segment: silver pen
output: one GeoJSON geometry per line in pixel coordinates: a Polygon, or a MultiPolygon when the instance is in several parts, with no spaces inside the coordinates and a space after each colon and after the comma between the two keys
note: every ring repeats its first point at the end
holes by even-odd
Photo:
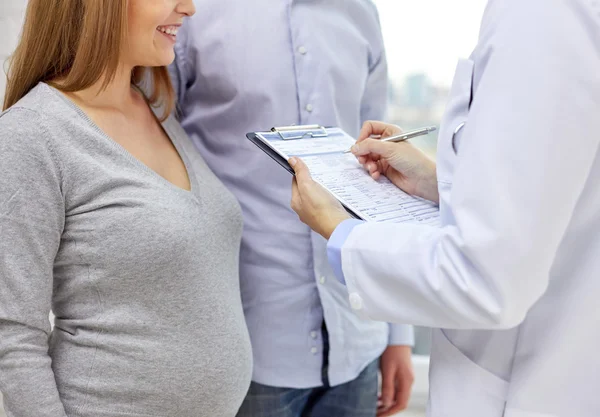
{"type": "MultiPolygon", "coordinates": [[[[396,135],[381,139],[382,142],[401,142],[413,138],[420,136],[426,135],[437,130],[436,126],[429,126],[431,127],[426,127],[406,132],[396,135]]],[[[349,149],[343,153],[350,153],[352,149],[349,149]]]]}

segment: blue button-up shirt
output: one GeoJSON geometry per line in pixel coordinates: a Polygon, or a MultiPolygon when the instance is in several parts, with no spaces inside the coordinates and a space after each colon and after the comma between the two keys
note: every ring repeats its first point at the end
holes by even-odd
{"type": "Polygon", "coordinates": [[[326,241],[302,224],[290,207],[292,177],[244,137],[247,132],[294,124],[317,124],[341,127],[352,135],[357,135],[363,120],[383,118],[387,99],[387,68],[376,8],[369,0],[253,0],[196,0],[197,13],[180,31],[172,73],[178,97],[182,124],[212,169],[239,199],[246,218],[240,257],[240,278],[243,304],[254,350],[254,381],[271,386],[305,388],[322,386],[323,348],[321,327],[324,319],[329,333],[328,379],[332,386],[352,380],[390,344],[413,344],[412,328],[364,320],[351,311],[345,287],[336,278],[327,260],[326,241]]]}

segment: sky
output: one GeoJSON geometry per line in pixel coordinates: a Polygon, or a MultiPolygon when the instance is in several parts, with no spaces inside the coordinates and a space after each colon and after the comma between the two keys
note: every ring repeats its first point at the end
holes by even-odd
{"type": "Polygon", "coordinates": [[[468,58],[476,43],[482,16],[487,0],[373,0],[378,7],[387,51],[391,79],[401,81],[406,75],[416,72],[426,72],[435,84],[450,85],[458,58],[468,58]]]}

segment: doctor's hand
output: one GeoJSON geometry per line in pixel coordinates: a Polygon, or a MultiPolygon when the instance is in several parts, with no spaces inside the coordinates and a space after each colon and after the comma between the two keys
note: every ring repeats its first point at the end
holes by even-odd
{"type": "Polygon", "coordinates": [[[298,215],[301,221],[328,240],[335,229],[341,222],[351,218],[341,204],[326,190],[320,185],[313,180],[307,167],[301,159],[297,158],[291,158],[289,162],[296,174],[293,181],[292,188],[292,199],[291,204],[292,208],[298,215]]]}
{"type": "Polygon", "coordinates": [[[371,136],[379,136],[383,139],[403,132],[398,126],[374,121],[366,121],[363,126],[356,144],[352,148],[352,153],[357,157],[359,162],[371,175],[376,181],[382,174],[399,188],[409,194],[439,203],[439,197],[435,162],[428,157],[420,150],[406,141],[397,143],[387,142],[371,138],[371,136]]]}

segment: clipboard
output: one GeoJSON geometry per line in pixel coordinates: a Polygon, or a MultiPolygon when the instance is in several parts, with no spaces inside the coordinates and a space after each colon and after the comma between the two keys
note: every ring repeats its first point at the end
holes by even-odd
{"type": "MultiPolygon", "coordinates": [[[[298,126],[274,127],[270,129],[270,132],[278,133],[282,140],[299,140],[308,137],[327,137],[328,135],[326,128],[319,125],[302,125],[298,126]]],[[[246,134],[247,139],[248,139],[285,169],[294,176],[295,174],[293,168],[289,165],[288,161],[261,140],[257,132],[250,132],[246,134]]]]}
{"type": "MultiPolygon", "coordinates": [[[[327,128],[319,125],[301,125],[299,126],[276,127],[270,128],[270,132],[278,133],[282,140],[300,140],[309,137],[313,138],[318,137],[328,137],[327,128]]],[[[250,132],[245,135],[250,141],[292,175],[295,176],[295,172],[286,159],[269,146],[265,144],[258,134],[260,132],[250,132]]],[[[340,201],[345,210],[354,218],[360,220],[365,220],[356,213],[350,208],[340,201]]]]}
{"type": "Polygon", "coordinates": [[[295,175],[293,168],[289,165],[287,158],[292,156],[301,157],[311,170],[314,180],[328,190],[342,205],[353,218],[370,222],[390,221],[395,222],[418,222],[424,224],[439,224],[439,207],[433,203],[404,193],[384,177],[377,181],[372,178],[356,160],[353,155],[346,152],[356,141],[339,127],[325,127],[318,125],[301,125],[299,126],[274,127],[267,131],[250,132],[245,135],[251,142],[292,175],[295,175]]]}

